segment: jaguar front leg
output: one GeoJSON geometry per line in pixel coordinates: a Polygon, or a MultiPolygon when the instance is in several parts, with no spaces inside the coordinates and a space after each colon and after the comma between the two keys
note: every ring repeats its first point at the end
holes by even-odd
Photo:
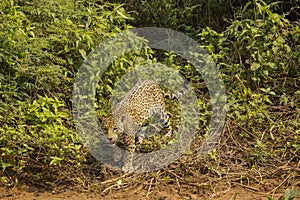
{"type": "Polygon", "coordinates": [[[134,155],[136,147],[135,142],[135,132],[137,127],[136,126],[132,120],[130,116],[123,116],[122,119],[123,126],[124,128],[124,132],[123,132],[125,139],[124,143],[125,147],[125,154],[123,158],[123,164],[122,171],[124,171],[126,173],[130,173],[134,171],[133,162],[134,155]]]}
{"type": "MultiPolygon", "coordinates": [[[[134,143],[129,145],[128,145],[124,156],[123,159],[123,164],[122,171],[126,173],[130,173],[134,171],[133,162],[134,154],[136,146],[134,143]]],[[[132,141],[134,142],[134,137],[132,141]]]]}

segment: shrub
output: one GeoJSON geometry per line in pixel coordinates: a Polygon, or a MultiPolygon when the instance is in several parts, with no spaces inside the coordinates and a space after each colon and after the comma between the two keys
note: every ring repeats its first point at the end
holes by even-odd
{"type": "Polygon", "coordinates": [[[72,86],[76,72],[89,51],[93,49],[103,39],[129,27],[125,22],[130,18],[120,5],[106,3],[94,0],[90,1],[21,1],[3,0],[0,4],[0,90],[0,173],[1,181],[8,184],[16,181],[20,178],[28,178],[32,181],[37,180],[49,180],[64,179],[66,175],[64,173],[80,166],[85,159],[85,152],[73,127],[70,107],[72,86]]]}
{"type": "Polygon", "coordinates": [[[263,161],[262,157],[283,156],[287,151],[291,153],[288,157],[293,158],[299,150],[299,131],[300,125],[299,121],[300,115],[299,97],[300,89],[298,84],[300,76],[299,65],[299,57],[300,53],[299,44],[300,31],[299,24],[289,22],[284,16],[272,12],[272,6],[267,4],[262,1],[253,1],[245,6],[244,10],[240,12],[230,26],[222,33],[218,33],[209,28],[204,29],[199,35],[199,39],[205,46],[217,63],[227,87],[228,95],[228,118],[233,121],[241,127],[240,137],[248,139],[251,138],[257,148],[257,152],[252,152],[252,159],[263,161]]]}

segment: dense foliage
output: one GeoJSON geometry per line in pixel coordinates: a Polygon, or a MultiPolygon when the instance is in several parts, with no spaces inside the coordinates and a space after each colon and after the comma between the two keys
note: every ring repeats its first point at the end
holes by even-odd
{"type": "MultiPolygon", "coordinates": [[[[125,8],[135,19],[135,20],[128,22],[136,27],[167,27],[184,33],[194,37],[199,33],[200,33],[202,28],[209,27],[217,32],[221,32],[230,24],[230,20],[235,18],[236,13],[242,10],[249,1],[247,0],[209,0],[211,1],[203,0],[139,0],[141,1],[133,0],[110,0],[110,2],[114,2],[123,3],[125,8]]],[[[297,21],[299,14],[297,10],[297,1],[295,0],[278,1],[274,0],[266,0],[265,2],[271,5],[272,3],[272,11],[277,13],[284,14],[292,21],[297,21]]],[[[255,7],[253,3],[249,8],[252,9],[255,7]]]]}
{"type": "Polygon", "coordinates": [[[299,82],[300,75],[299,66],[300,56],[299,52],[300,38],[300,34],[299,23],[291,23],[281,15],[272,12],[270,6],[262,2],[260,3],[246,4],[245,11],[238,13],[237,17],[221,34],[217,33],[209,28],[203,29],[199,37],[215,60],[222,72],[223,78],[226,83],[228,98],[228,118],[238,124],[241,129],[240,135],[250,141],[255,141],[256,150],[252,152],[251,160],[255,160],[266,161],[266,157],[273,158],[284,155],[285,159],[295,160],[299,156],[300,144],[299,132],[300,132],[300,92],[299,82]],[[254,7],[254,9],[248,9],[248,5],[254,7]]]}
{"type": "MultiPolygon", "coordinates": [[[[294,15],[288,21],[286,13],[293,13],[291,7],[296,6],[292,0],[287,7],[272,3],[268,4],[261,0],[247,1],[231,1],[231,5],[223,6],[224,1],[176,1],[172,0],[162,1],[127,1],[125,5],[120,5],[121,1],[109,1],[113,3],[95,0],[71,1],[73,0],[43,1],[2,0],[0,5],[0,178],[2,183],[11,184],[22,178],[33,181],[40,180],[55,185],[59,179],[72,177],[86,165],[87,152],[78,138],[73,126],[71,104],[71,94],[76,73],[89,52],[105,39],[133,26],[153,26],[171,28],[191,36],[205,47],[216,63],[227,89],[228,101],[227,121],[238,129],[238,140],[247,145],[244,149],[248,153],[249,168],[254,168],[271,160],[295,165],[299,161],[300,139],[300,33],[299,22],[294,15]],[[125,8],[133,14],[134,18],[125,12],[125,8]]],[[[105,115],[109,107],[109,99],[114,85],[126,71],[137,64],[162,62],[179,70],[183,75],[194,83],[194,88],[199,98],[199,106],[203,110],[209,107],[208,93],[194,69],[184,60],[169,52],[160,52],[146,48],[139,52],[132,52],[116,60],[107,70],[98,84],[96,105],[99,115],[105,115]]],[[[208,121],[209,111],[202,113],[200,121],[205,125],[208,121]]],[[[215,155],[210,156],[217,160],[215,155]]],[[[79,178],[74,181],[80,182],[79,178]]]]}
{"type": "Polygon", "coordinates": [[[0,162],[2,177],[2,182],[8,182],[16,180],[9,180],[10,175],[18,174],[18,177],[29,177],[35,179],[42,179],[51,176],[54,180],[53,171],[57,176],[60,170],[79,167],[84,158],[83,149],[73,128],[71,117],[71,107],[70,100],[75,74],[83,59],[90,50],[103,39],[114,34],[127,27],[125,22],[128,18],[123,8],[115,4],[102,3],[98,1],[82,1],[78,2],[68,1],[18,1],[6,0],[0,2],[0,66],[0,155],[0,162]]]}

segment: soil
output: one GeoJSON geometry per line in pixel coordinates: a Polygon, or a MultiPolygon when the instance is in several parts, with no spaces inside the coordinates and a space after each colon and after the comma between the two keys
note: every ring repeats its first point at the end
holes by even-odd
{"type": "MultiPolygon", "coordinates": [[[[64,199],[81,200],[111,200],[144,199],[171,200],[185,199],[188,200],[207,200],[211,199],[218,200],[267,200],[267,194],[263,194],[259,193],[240,187],[234,187],[226,191],[223,191],[218,194],[217,193],[208,195],[198,193],[198,194],[189,193],[188,191],[184,191],[179,193],[178,191],[174,191],[170,188],[161,188],[158,190],[150,193],[146,190],[138,190],[138,192],[131,192],[118,190],[107,194],[102,194],[86,192],[87,193],[70,190],[66,190],[59,192],[54,191],[50,192],[40,191],[38,189],[26,186],[19,187],[21,188],[10,189],[0,188],[0,199],[7,200],[60,200],[64,199]]],[[[273,199],[277,199],[281,196],[277,194],[278,195],[273,195],[273,199]]]]}
{"type": "Polygon", "coordinates": [[[293,189],[299,194],[294,200],[299,199],[300,185],[300,169],[299,152],[294,152],[287,149],[283,156],[272,157],[264,161],[256,161],[255,166],[251,161],[256,143],[247,139],[241,139],[234,125],[228,123],[226,126],[228,130],[220,142],[216,147],[216,155],[211,155],[204,158],[199,158],[197,148],[201,145],[196,143],[190,148],[194,151],[163,168],[150,173],[125,174],[106,165],[89,159],[79,171],[77,168],[64,168],[56,173],[45,174],[44,181],[34,181],[30,173],[23,176],[28,178],[19,179],[14,178],[8,179],[8,185],[15,185],[14,187],[8,188],[3,186],[0,179],[0,200],[59,200],[63,199],[80,200],[124,200],[128,199],[141,200],[176,200],[257,200],[277,200],[282,197],[286,189],[293,189]],[[12,180],[18,180],[18,183],[13,182],[12,180]],[[55,189],[49,189],[50,186],[55,189]]]}

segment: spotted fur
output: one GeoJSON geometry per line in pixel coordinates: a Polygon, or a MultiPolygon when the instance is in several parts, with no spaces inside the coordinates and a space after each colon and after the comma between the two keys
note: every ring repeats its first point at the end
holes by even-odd
{"type": "MultiPolygon", "coordinates": [[[[176,95],[164,92],[159,85],[155,82],[151,80],[145,80],[147,81],[138,82],[127,94],[124,98],[111,109],[108,115],[104,121],[107,129],[107,137],[113,144],[117,144],[124,147],[126,151],[125,159],[124,157],[122,162],[124,162],[122,170],[126,172],[130,172],[133,171],[132,162],[133,157],[135,149],[136,149],[135,138],[137,130],[141,127],[144,122],[156,113],[160,114],[161,121],[167,130],[166,136],[170,137],[172,134],[172,128],[170,124],[169,117],[165,108],[165,101],[164,97],[172,99],[176,98],[180,95],[176,95]]],[[[144,137],[143,135],[139,139],[140,142],[144,137]]]]}

